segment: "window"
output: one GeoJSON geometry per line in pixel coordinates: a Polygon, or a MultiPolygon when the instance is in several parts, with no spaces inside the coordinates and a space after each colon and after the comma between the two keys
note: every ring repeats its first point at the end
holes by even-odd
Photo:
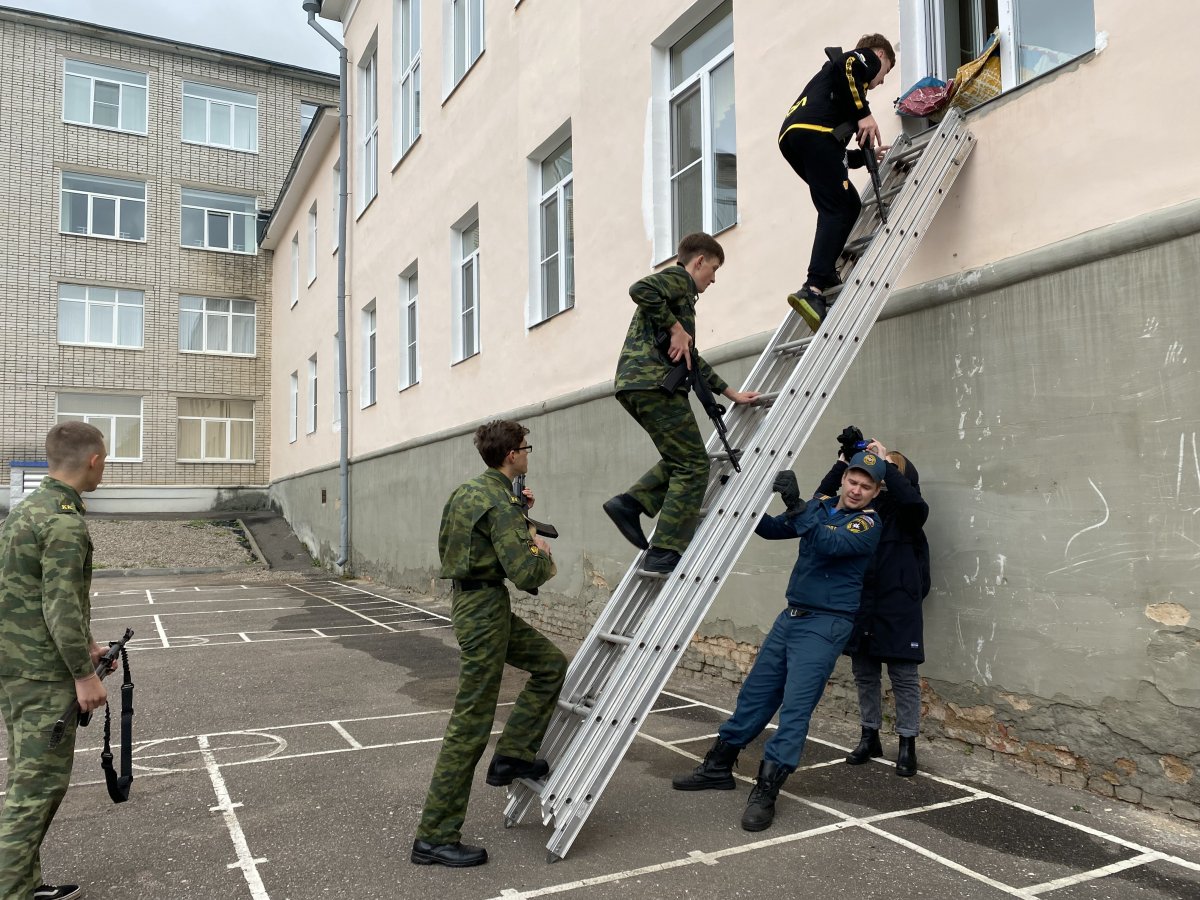
{"type": "Polygon", "coordinates": [[[670,163],[672,246],[685,234],[700,230],[715,234],[736,223],[736,139],[735,120],[732,0],[726,0],[669,48],[670,92],[670,163]]]}
{"type": "Polygon", "coordinates": [[[535,310],[534,321],[542,321],[574,306],[573,235],[573,175],[571,142],[569,138],[550,153],[538,166],[538,245],[539,281],[536,295],[540,301],[540,308],[535,310]]]}
{"type": "Polygon", "coordinates": [[[368,57],[359,67],[359,95],[360,133],[358,153],[360,198],[360,212],[376,196],[378,189],[378,123],[377,62],[377,51],[373,47],[368,57]]]}
{"type": "Polygon", "coordinates": [[[254,405],[252,401],[197,398],[178,398],[178,460],[184,462],[233,462],[252,463],[254,455],[254,405]]]}
{"type": "Polygon", "coordinates": [[[449,0],[449,26],[447,30],[450,37],[451,45],[450,51],[447,55],[451,64],[449,84],[451,88],[459,83],[467,72],[483,52],[484,46],[484,0],[449,0]]]}
{"type": "Polygon", "coordinates": [[[66,122],[141,134],[147,132],[147,97],[148,77],[144,73],[68,59],[64,63],[63,117],[66,122]]]}
{"type": "Polygon", "coordinates": [[[258,146],[257,121],[258,99],[256,94],[191,82],[183,82],[182,138],[184,142],[255,152],[258,146]]]}
{"type": "Polygon", "coordinates": [[[339,246],[340,237],[342,202],[341,191],[341,166],[340,161],[334,164],[332,172],[332,193],[333,197],[332,210],[332,219],[333,225],[331,229],[332,239],[332,249],[336,252],[339,246]]]}
{"type": "Polygon", "coordinates": [[[317,250],[318,232],[317,205],[315,200],[308,212],[308,279],[310,286],[317,276],[317,250]]]}
{"type": "Polygon", "coordinates": [[[299,137],[301,143],[307,134],[321,107],[319,104],[303,101],[300,102],[300,126],[299,137]]]}
{"type": "Polygon", "coordinates": [[[363,331],[361,405],[364,409],[376,403],[377,340],[377,318],[375,301],[373,299],[362,311],[362,333],[363,331]]]}
{"type": "Polygon", "coordinates": [[[255,355],[256,339],[256,309],[254,301],[193,296],[180,296],[180,319],[179,350],[185,352],[249,356],[255,355]]]}
{"type": "Polygon", "coordinates": [[[253,197],[181,188],[181,246],[193,248],[250,254],[257,253],[255,228],[257,213],[257,200],[253,197]]]}
{"type": "Polygon", "coordinates": [[[143,317],[144,295],[141,291],[60,283],[58,291],[58,341],[62,344],[78,344],[94,346],[139,349],[143,347],[143,317]]]}
{"type": "Polygon", "coordinates": [[[999,31],[1002,89],[1008,90],[1032,79],[1093,49],[1095,45],[1094,0],[1057,0],[1053,3],[1012,0],[901,0],[901,42],[913,50],[900,55],[903,88],[930,74],[945,81],[954,78],[958,67],[980,55],[994,32],[999,31]]]}
{"type": "Polygon", "coordinates": [[[297,232],[293,237],[290,244],[290,306],[293,307],[297,304],[299,296],[299,276],[300,264],[299,237],[297,232]]]}
{"type": "Polygon", "coordinates": [[[61,187],[60,231],[64,233],[138,241],[145,241],[146,203],[146,182],[77,173],[61,172],[61,187]]]}
{"type": "Polygon", "coordinates": [[[126,395],[107,395],[76,393],[60,393],[57,398],[57,422],[80,421],[93,425],[102,432],[109,461],[139,462],[142,457],[142,398],[126,395]]]}
{"type": "Polygon", "coordinates": [[[399,390],[404,389],[418,383],[420,379],[418,348],[418,270],[415,264],[400,278],[400,340],[401,356],[399,390]]]}
{"type": "Polygon", "coordinates": [[[290,374],[289,383],[289,442],[294,443],[298,437],[299,386],[298,371],[294,371],[290,374]]]}
{"type": "Polygon", "coordinates": [[[459,257],[457,287],[457,305],[453,326],[455,343],[454,352],[454,361],[461,361],[479,353],[479,222],[475,219],[462,227],[456,234],[459,257]]]}
{"type": "Polygon", "coordinates": [[[309,400],[306,432],[311,434],[316,431],[318,410],[318,382],[317,353],[308,358],[308,382],[309,400]]]}
{"type": "Polygon", "coordinates": [[[396,58],[393,67],[394,76],[393,99],[396,106],[393,118],[393,148],[398,160],[408,151],[420,133],[420,110],[421,88],[420,64],[421,44],[420,26],[421,14],[421,0],[396,0],[395,25],[397,35],[394,43],[396,58]]]}

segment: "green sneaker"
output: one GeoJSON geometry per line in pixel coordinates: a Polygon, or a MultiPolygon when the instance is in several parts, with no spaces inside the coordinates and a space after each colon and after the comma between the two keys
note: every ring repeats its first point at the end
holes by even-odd
{"type": "Polygon", "coordinates": [[[812,290],[808,285],[796,292],[788,295],[787,300],[792,309],[802,318],[814,333],[818,330],[828,311],[828,306],[821,294],[812,290]]]}

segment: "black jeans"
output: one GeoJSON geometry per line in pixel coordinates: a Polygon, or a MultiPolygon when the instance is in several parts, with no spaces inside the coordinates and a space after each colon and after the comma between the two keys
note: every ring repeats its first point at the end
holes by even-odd
{"type": "Polygon", "coordinates": [[[836,270],[838,260],[861,209],[861,201],[855,186],[849,181],[845,147],[828,133],[794,127],[785,133],[779,144],[782,154],[798,175],[808,184],[812,200],[818,215],[806,283],[823,290],[841,283],[836,270]]]}

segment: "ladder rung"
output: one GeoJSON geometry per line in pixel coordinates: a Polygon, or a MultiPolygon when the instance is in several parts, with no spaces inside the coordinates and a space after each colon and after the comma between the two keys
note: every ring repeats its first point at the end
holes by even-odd
{"type": "Polygon", "coordinates": [[[613,633],[601,633],[598,637],[602,640],[609,643],[624,645],[628,645],[632,642],[632,638],[626,635],[622,635],[613,633]]]}
{"type": "Polygon", "coordinates": [[[637,574],[644,578],[659,580],[666,580],[669,576],[670,573],[657,572],[653,572],[643,569],[638,569],[637,574]]]}
{"type": "Polygon", "coordinates": [[[557,701],[557,707],[562,710],[571,714],[584,717],[590,714],[594,704],[586,702],[572,703],[559,697],[557,701]]]}
{"type": "Polygon", "coordinates": [[[783,354],[798,352],[803,352],[814,339],[814,335],[810,335],[804,338],[783,343],[776,347],[775,352],[783,354]]]}
{"type": "Polygon", "coordinates": [[[781,394],[781,391],[763,392],[755,401],[753,405],[769,408],[781,394]]]}
{"type": "Polygon", "coordinates": [[[845,247],[843,253],[846,254],[855,254],[869,246],[875,237],[875,233],[871,233],[848,243],[845,247]]]}
{"type": "Polygon", "coordinates": [[[901,182],[901,184],[885,190],[879,195],[880,199],[887,201],[896,197],[904,188],[905,184],[901,182]]]}

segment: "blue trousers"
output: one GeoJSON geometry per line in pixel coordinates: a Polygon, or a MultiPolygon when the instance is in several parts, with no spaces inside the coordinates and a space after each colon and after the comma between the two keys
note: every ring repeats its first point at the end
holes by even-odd
{"type": "Polygon", "coordinates": [[[811,716],[823,693],[825,686],[852,631],[851,620],[833,614],[809,612],[795,617],[796,610],[786,609],[778,617],[760,648],[754,664],[739,693],[734,714],[719,729],[720,738],[735,747],[744,747],[761,733],[778,710],[779,728],[765,745],[763,759],[794,770],[799,763],[808,732],[811,716]]]}

